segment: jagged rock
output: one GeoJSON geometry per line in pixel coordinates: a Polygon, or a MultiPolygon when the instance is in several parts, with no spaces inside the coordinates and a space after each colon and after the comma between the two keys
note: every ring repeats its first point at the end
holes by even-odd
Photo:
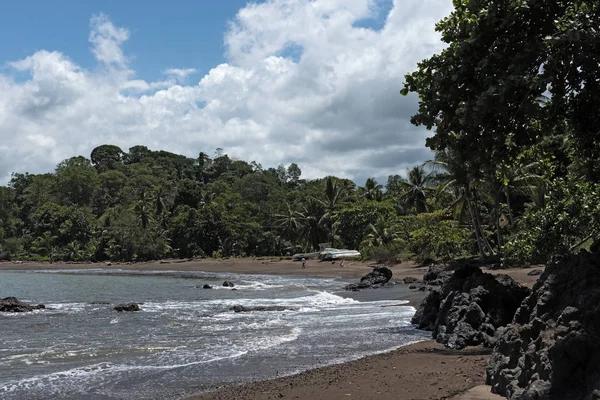
{"type": "Polygon", "coordinates": [[[494,336],[496,329],[510,323],[514,314],[521,302],[529,293],[529,289],[520,285],[507,275],[494,275],[483,273],[479,267],[468,264],[457,268],[448,278],[447,271],[431,270],[425,275],[429,274],[427,281],[442,281],[443,285],[438,287],[430,286],[428,295],[424,298],[412,320],[420,329],[433,330],[433,338],[447,347],[459,349],[480,344],[490,347],[495,343],[494,336]]]}
{"type": "Polygon", "coordinates": [[[533,288],[532,294],[524,300],[517,311],[511,324],[497,331],[497,341],[487,367],[487,383],[492,386],[492,391],[513,400],[556,399],[580,399],[591,400],[600,399],[600,320],[600,252],[590,253],[584,251],[577,255],[569,255],[557,261],[549,263],[533,288]]]}
{"type": "Polygon", "coordinates": [[[419,279],[414,277],[406,277],[402,279],[402,282],[405,284],[410,284],[419,283],[423,282],[419,279]]]}
{"type": "Polygon", "coordinates": [[[120,303],[122,304],[117,304],[113,309],[119,312],[124,312],[122,311],[129,312],[140,311],[140,308],[138,303],[120,303]]]}
{"type": "Polygon", "coordinates": [[[234,286],[233,282],[229,281],[225,280],[227,281],[224,281],[222,286],[227,287],[234,287],[234,286]]]}
{"type": "Polygon", "coordinates": [[[345,288],[347,290],[357,291],[362,289],[371,288],[377,288],[382,286],[386,283],[392,278],[393,274],[389,268],[381,266],[373,268],[373,271],[362,277],[359,283],[347,285],[345,288]]]}
{"type": "Polygon", "coordinates": [[[236,312],[248,312],[271,311],[279,311],[294,310],[296,309],[292,307],[280,306],[258,306],[248,307],[240,305],[235,305],[237,306],[232,306],[229,310],[236,312]]]}
{"type": "Polygon", "coordinates": [[[539,269],[535,269],[530,271],[526,274],[529,276],[537,276],[542,274],[543,272],[543,271],[539,269]]]}
{"type": "Polygon", "coordinates": [[[0,312],[28,312],[39,309],[45,309],[45,305],[41,304],[35,305],[31,305],[23,302],[14,297],[7,297],[0,300],[0,312]]]}

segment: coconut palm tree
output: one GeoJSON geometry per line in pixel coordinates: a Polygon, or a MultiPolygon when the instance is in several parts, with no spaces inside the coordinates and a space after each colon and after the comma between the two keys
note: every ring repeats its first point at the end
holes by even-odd
{"type": "Polygon", "coordinates": [[[368,228],[370,233],[367,235],[367,239],[370,246],[377,246],[386,245],[392,242],[397,239],[397,236],[390,225],[389,219],[383,216],[379,216],[375,222],[369,224],[368,228]]]}
{"type": "Polygon", "coordinates": [[[153,219],[152,216],[153,208],[146,193],[144,189],[141,189],[139,194],[140,196],[139,200],[134,203],[132,210],[137,217],[138,221],[143,229],[145,230],[153,219]]]}
{"type": "Polygon", "coordinates": [[[325,184],[325,189],[324,193],[325,197],[325,202],[323,203],[326,208],[326,212],[323,217],[328,222],[329,235],[331,247],[334,247],[334,242],[335,238],[334,231],[334,215],[337,204],[344,199],[346,193],[343,187],[338,180],[332,177],[327,177],[325,184]]]}
{"type": "Polygon", "coordinates": [[[382,185],[378,184],[375,178],[367,178],[366,182],[364,187],[359,187],[359,194],[368,200],[376,200],[381,201],[382,197],[382,185]]]}
{"type": "Polygon", "coordinates": [[[461,153],[446,150],[437,152],[434,160],[429,160],[425,164],[430,166],[435,170],[440,171],[435,176],[435,181],[439,183],[438,192],[438,198],[444,195],[451,195],[453,200],[450,207],[453,211],[454,215],[460,218],[468,211],[471,221],[471,226],[475,235],[479,252],[482,257],[495,254],[482,228],[481,219],[479,212],[479,206],[480,198],[479,189],[483,182],[481,170],[467,161],[468,158],[461,153]]]}
{"type": "Polygon", "coordinates": [[[326,210],[323,203],[312,197],[308,197],[302,206],[299,212],[299,219],[300,223],[299,236],[306,244],[314,249],[319,249],[319,243],[323,243],[326,239],[328,235],[327,229],[324,223],[325,219],[326,210]]]}
{"type": "Polygon", "coordinates": [[[431,186],[433,176],[427,172],[424,165],[418,165],[409,170],[407,179],[400,180],[399,184],[403,191],[403,193],[400,197],[407,205],[414,208],[417,214],[425,212],[428,210],[427,199],[434,189],[431,186]]]}
{"type": "Polygon", "coordinates": [[[275,215],[275,225],[283,237],[288,240],[294,245],[295,245],[298,239],[301,225],[301,214],[296,211],[286,201],[286,209],[284,213],[278,214],[275,215]]]}

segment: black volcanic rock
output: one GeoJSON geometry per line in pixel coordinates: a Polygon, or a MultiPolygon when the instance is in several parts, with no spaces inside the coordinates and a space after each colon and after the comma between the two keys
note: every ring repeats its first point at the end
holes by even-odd
{"type": "Polygon", "coordinates": [[[138,303],[122,303],[114,306],[114,310],[115,310],[119,312],[132,312],[139,311],[141,310],[138,303]]]}
{"type": "Polygon", "coordinates": [[[392,271],[388,268],[383,266],[379,266],[374,268],[372,272],[369,273],[362,277],[359,283],[347,285],[345,288],[347,290],[357,291],[362,289],[371,288],[375,288],[380,287],[387,283],[391,279],[393,275],[392,271]]]}
{"type": "MultiPolygon", "coordinates": [[[[487,367],[487,383],[492,386],[492,391],[513,400],[562,399],[600,400],[600,252],[582,252],[576,255],[568,255],[558,261],[549,263],[533,288],[532,294],[524,300],[517,311],[511,324],[498,330],[498,339],[487,367]]],[[[592,246],[596,251],[599,246],[592,246]]]]}
{"type": "Polygon", "coordinates": [[[23,302],[14,297],[7,297],[0,300],[0,312],[12,312],[16,313],[21,312],[28,312],[40,309],[45,309],[45,305],[41,304],[35,305],[31,305],[23,302]]]}
{"type": "Polygon", "coordinates": [[[412,320],[421,329],[433,331],[433,338],[447,347],[457,349],[482,344],[489,347],[493,346],[496,329],[509,324],[522,301],[529,293],[529,289],[520,285],[507,275],[494,275],[483,273],[479,267],[469,264],[458,267],[454,272],[435,270],[431,270],[426,273],[426,282],[440,281],[443,285],[430,287],[429,293],[422,301],[412,320]]]}

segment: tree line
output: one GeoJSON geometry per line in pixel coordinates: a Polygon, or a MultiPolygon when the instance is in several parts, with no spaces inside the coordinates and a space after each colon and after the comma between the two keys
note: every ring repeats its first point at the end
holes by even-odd
{"type": "Polygon", "coordinates": [[[126,152],[113,145],[95,147],[89,158],[78,156],[64,161],[50,174],[14,174],[8,186],[0,188],[0,258],[78,261],[143,260],[173,257],[284,256],[317,248],[319,243],[330,242],[334,247],[359,249],[365,257],[391,261],[406,257],[446,259],[474,255],[499,259],[508,266],[545,262],[553,256],[589,247],[600,235],[600,149],[598,115],[600,94],[600,2],[573,0],[454,0],[454,11],[435,26],[446,45],[445,49],[420,63],[414,72],[407,74],[401,94],[418,93],[420,106],[410,122],[433,131],[426,143],[436,156],[402,174],[390,176],[385,187],[371,178],[360,187],[350,180],[331,176],[312,180],[301,179],[301,168],[295,164],[264,169],[259,163],[232,159],[218,149],[212,157],[202,152],[196,159],[135,145],[126,152]]]}

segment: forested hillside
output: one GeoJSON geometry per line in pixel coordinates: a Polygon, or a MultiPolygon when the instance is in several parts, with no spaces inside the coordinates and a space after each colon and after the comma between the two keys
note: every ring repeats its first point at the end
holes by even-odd
{"type": "Polygon", "coordinates": [[[369,255],[380,252],[383,257],[394,257],[412,250],[421,256],[451,256],[470,253],[469,234],[466,228],[461,228],[444,213],[428,214],[424,217],[408,217],[400,224],[401,216],[434,209],[432,199],[425,196],[432,189],[423,182],[410,183],[398,176],[391,177],[386,190],[372,178],[359,188],[352,181],[330,177],[309,181],[301,179],[301,168],[295,164],[265,169],[257,163],[231,159],[218,148],[212,158],[201,152],[196,159],[161,151],[153,151],[144,146],[134,146],[126,153],[116,146],[105,145],[94,148],[89,159],[78,155],[58,164],[54,173],[38,175],[15,173],[7,187],[0,187],[1,214],[0,255],[3,259],[19,259],[81,261],[117,260],[122,261],[157,259],[165,257],[281,256],[318,248],[318,243],[331,242],[337,247],[359,248],[369,255]],[[433,224],[455,236],[459,241],[434,250],[425,243],[428,232],[418,230],[428,224],[433,224]],[[409,240],[417,247],[409,247],[409,240]]]}
{"type": "Polygon", "coordinates": [[[507,263],[519,264],[544,261],[553,254],[570,250],[585,244],[596,232],[596,213],[600,203],[596,186],[585,177],[585,165],[575,156],[568,135],[551,135],[520,153],[514,165],[499,164],[496,168],[474,168],[474,164],[458,152],[440,151],[435,158],[400,175],[390,176],[385,187],[371,178],[359,187],[349,180],[331,177],[313,180],[301,180],[301,168],[295,164],[265,169],[257,163],[231,159],[218,148],[212,158],[201,152],[196,159],[162,151],[153,151],[144,146],[135,146],[125,152],[116,146],[105,145],[94,148],[89,159],[82,156],[73,157],[58,164],[54,173],[36,175],[15,173],[7,187],[0,187],[0,257],[7,260],[88,261],[132,261],[164,258],[270,256],[288,256],[296,252],[317,249],[319,243],[333,242],[333,247],[359,249],[365,257],[385,261],[393,261],[407,257],[418,259],[445,259],[478,254],[486,256],[503,255],[507,263]]]}

